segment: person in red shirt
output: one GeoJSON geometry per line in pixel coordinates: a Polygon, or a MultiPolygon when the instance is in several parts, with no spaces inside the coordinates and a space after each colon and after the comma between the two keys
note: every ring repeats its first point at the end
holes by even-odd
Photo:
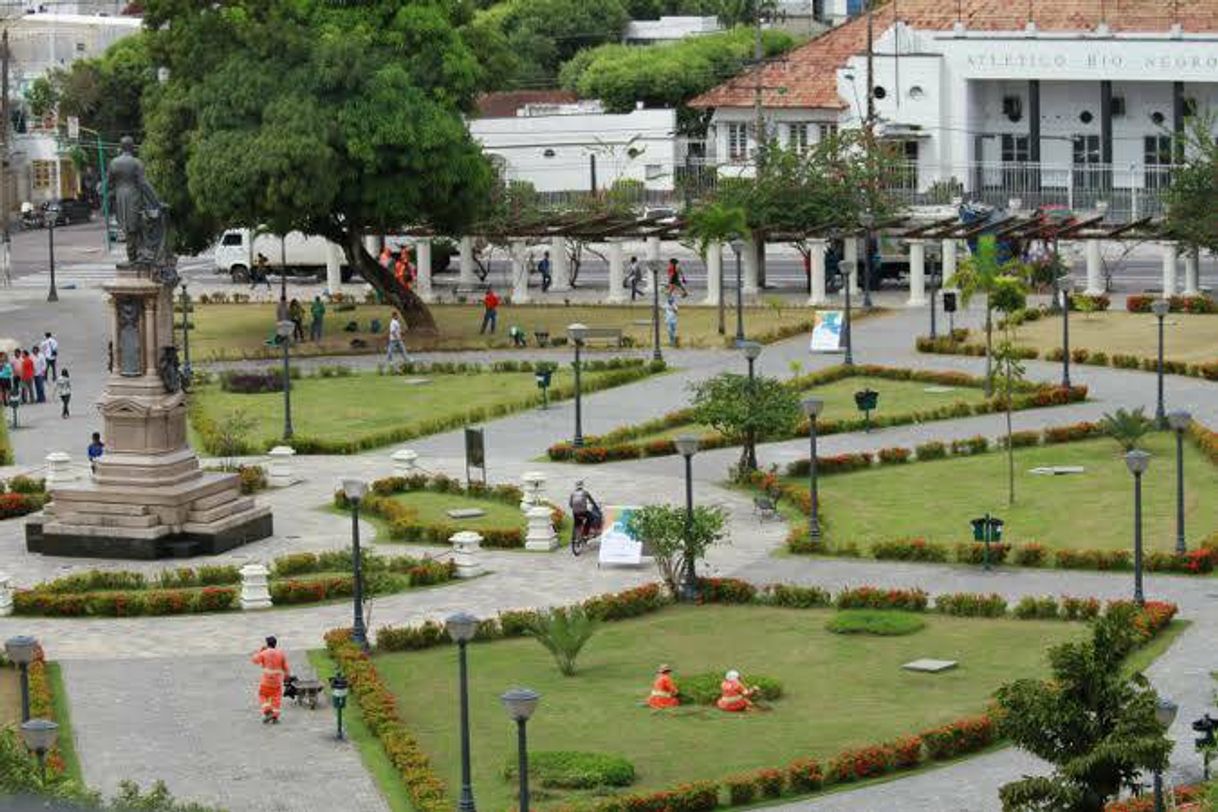
{"type": "Polygon", "coordinates": [[[34,403],[36,398],[34,389],[35,367],[33,359],[29,351],[21,350],[21,368],[20,372],[21,384],[21,399],[23,403],[34,403]]]}
{"type": "Polygon", "coordinates": [[[489,323],[490,331],[493,335],[496,329],[497,317],[497,309],[500,303],[500,299],[489,286],[483,300],[484,308],[484,314],[480,331],[481,334],[485,333],[489,323]]]}
{"type": "Polygon", "coordinates": [[[653,684],[647,703],[652,709],[662,709],[680,706],[678,689],[671,675],[672,668],[665,664],[660,666],[653,684]]]}
{"type": "Polygon", "coordinates": [[[290,674],[289,668],[285,654],[277,648],[277,638],[269,635],[266,639],[266,645],[253,655],[251,662],[263,668],[259,685],[258,694],[263,723],[278,723],[281,709],[284,681],[290,674]]]}

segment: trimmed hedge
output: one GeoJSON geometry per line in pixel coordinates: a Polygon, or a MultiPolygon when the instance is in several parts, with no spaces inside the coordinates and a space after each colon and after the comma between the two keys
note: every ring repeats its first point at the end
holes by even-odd
{"type": "Polygon", "coordinates": [[[925,621],[916,615],[906,612],[861,609],[839,612],[826,623],[826,629],[834,634],[851,635],[900,636],[914,633],[925,627],[925,621]]]}
{"type": "MultiPolygon", "coordinates": [[[[6,482],[0,481],[0,520],[24,516],[41,510],[50,498],[45,489],[45,480],[17,474],[6,482]]],[[[6,444],[6,436],[0,427],[0,465],[11,463],[11,455],[7,459],[5,455],[9,450],[6,444]]]]}
{"type": "MultiPolygon", "coordinates": [[[[529,753],[528,773],[531,781],[535,778],[542,787],[565,789],[588,789],[629,786],[635,779],[635,769],[630,760],[618,755],[573,751],[540,751],[529,753]]],[[[502,773],[507,781],[518,781],[518,759],[513,755],[506,760],[502,773]]]]}

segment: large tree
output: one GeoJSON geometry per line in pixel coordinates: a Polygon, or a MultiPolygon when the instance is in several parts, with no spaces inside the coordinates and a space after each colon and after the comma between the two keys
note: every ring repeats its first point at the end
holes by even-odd
{"type": "Polygon", "coordinates": [[[330,0],[234,0],[221,4],[179,0],[148,0],[145,19],[154,60],[169,70],[168,81],[145,94],[146,158],[155,184],[172,208],[178,241],[184,249],[200,249],[228,226],[262,227],[279,234],[295,230],[326,237],[341,246],[351,267],[402,312],[411,329],[434,329],[431,313],[413,292],[403,290],[364,248],[363,237],[407,226],[429,226],[439,231],[457,231],[477,216],[491,188],[492,171],[465,128],[462,113],[471,109],[480,78],[479,64],[456,28],[467,20],[460,0],[334,2],[330,0]]]}
{"type": "Polygon", "coordinates": [[[1173,149],[1185,156],[1183,164],[1171,171],[1171,184],[1166,194],[1167,208],[1166,223],[1170,234],[1188,244],[1214,252],[1218,250],[1218,141],[1213,132],[1218,123],[1214,114],[1208,113],[1194,118],[1191,127],[1184,136],[1177,139],[1173,149]]]}
{"type": "Polygon", "coordinates": [[[141,141],[143,134],[141,96],[156,80],[156,70],[148,50],[148,33],[142,32],[117,41],[98,57],[73,62],[69,68],[53,70],[47,77],[61,117],[74,116],[85,126],[102,134],[104,140],[113,142],[126,133],[141,141]]]}

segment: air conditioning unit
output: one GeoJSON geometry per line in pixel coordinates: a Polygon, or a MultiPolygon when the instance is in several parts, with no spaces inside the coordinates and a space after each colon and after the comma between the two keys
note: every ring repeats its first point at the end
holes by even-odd
{"type": "Polygon", "coordinates": [[[1002,107],[1003,115],[1013,122],[1017,122],[1021,120],[1022,116],[1022,100],[1020,96],[1016,95],[1009,95],[1003,97],[1002,107]]]}
{"type": "Polygon", "coordinates": [[[1113,117],[1122,117],[1126,115],[1126,99],[1122,96],[1113,96],[1111,100],[1111,112],[1113,117]]]}

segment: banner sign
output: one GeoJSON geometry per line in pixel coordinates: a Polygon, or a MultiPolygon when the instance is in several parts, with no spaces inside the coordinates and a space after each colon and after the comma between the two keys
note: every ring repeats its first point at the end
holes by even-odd
{"type": "Polygon", "coordinates": [[[819,314],[819,318],[812,332],[810,346],[811,352],[837,352],[842,350],[842,333],[844,324],[842,311],[824,311],[819,314]]]}

